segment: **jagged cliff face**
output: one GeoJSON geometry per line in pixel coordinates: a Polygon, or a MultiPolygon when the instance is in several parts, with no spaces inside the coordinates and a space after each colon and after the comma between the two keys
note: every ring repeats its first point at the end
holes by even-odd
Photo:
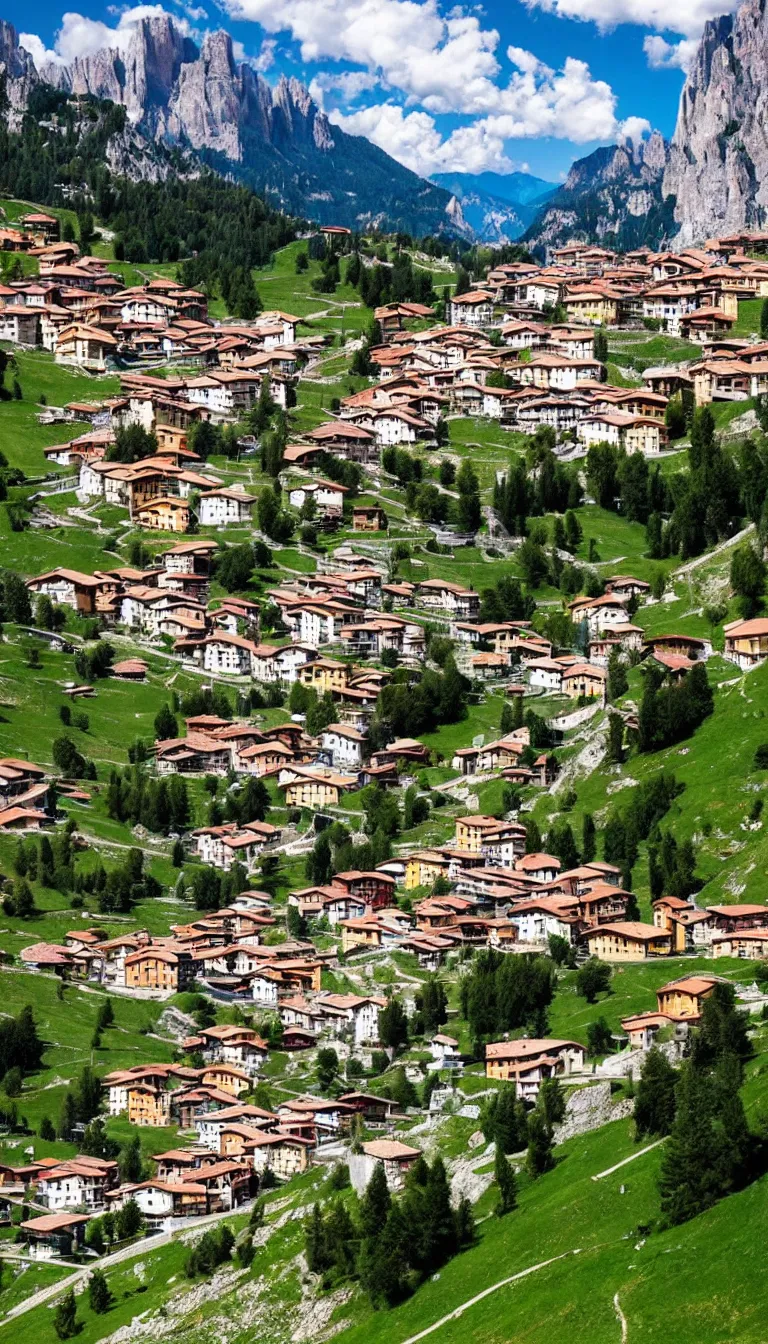
{"type": "Polygon", "coordinates": [[[247,64],[235,62],[231,37],[222,31],[207,35],[200,48],[181,33],[168,15],[139,21],[125,50],[106,49],[75,61],[71,66],[47,65],[39,72],[42,79],[58,88],[77,94],[89,93],[125,106],[129,120],[157,139],[219,153],[236,162],[243,159],[245,141],[254,135],[277,147],[289,144],[313,144],[317,150],[332,150],[334,143],[327,118],[315,105],[306,89],[298,81],[282,78],[274,90],[247,64]]]}
{"type": "Polygon", "coordinates": [[[554,194],[523,237],[534,246],[554,247],[574,238],[600,242],[625,250],[647,243],[658,243],[665,237],[669,227],[668,210],[664,206],[662,180],[667,160],[667,146],[659,132],[655,131],[650,137],[635,148],[628,146],[613,146],[599,149],[573,165],[562,188],[554,194]]]}
{"type": "Polygon", "coordinates": [[[765,227],[768,217],[768,18],[762,0],[745,0],[734,16],[724,16],[707,24],[681,96],[678,118],[662,189],[676,197],[675,218],[680,227],[677,243],[685,246],[713,235],[745,227],[765,227]]]}
{"type": "Polygon", "coordinates": [[[443,231],[471,233],[447,191],[423,180],[362,137],[353,137],[332,126],[300,82],[282,77],[273,89],[249,64],[235,61],[231,36],[221,31],[207,35],[200,47],[181,32],[170,16],[158,15],[139,20],[119,48],[106,48],[67,65],[51,64],[36,72],[30,55],[19,48],[13,27],[0,23],[0,65],[6,65],[12,107],[23,110],[33,84],[42,80],[68,93],[93,95],[125,107],[131,135],[111,147],[108,161],[116,172],[123,164],[129,176],[153,176],[165,169],[156,151],[170,149],[185,151],[186,157],[238,178],[269,198],[274,206],[318,221],[362,228],[374,223],[419,235],[443,231]],[[141,163],[141,138],[152,147],[146,172],[141,163]]]}
{"type": "Polygon", "coordinates": [[[11,125],[16,126],[27,103],[30,93],[39,81],[32,58],[24,49],[19,47],[16,32],[12,25],[0,18],[0,74],[4,75],[9,106],[11,125]]]}

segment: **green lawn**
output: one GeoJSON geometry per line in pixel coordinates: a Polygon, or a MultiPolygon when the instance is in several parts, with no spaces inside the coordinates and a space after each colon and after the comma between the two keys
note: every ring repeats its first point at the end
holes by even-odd
{"type": "Polygon", "coordinates": [[[43,475],[50,471],[59,472],[61,468],[50,467],[42,452],[43,448],[65,442],[90,428],[87,424],[59,424],[42,426],[37,423],[36,413],[43,408],[38,404],[42,395],[51,406],[60,406],[72,401],[87,401],[96,402],[119,392],[119,379],[113,375],[103,376],[90,375],[56,364],[52,356],[44,351],[15,350],[13,354],[15,369],[10,369],[6,376],[9,387],[13,375],[17,376],[22,388],[23,400],[0,402],[0,448],[5,454],[10,465],[21,468],[28,476],[43,475]]]}
{"type": "MultiPolygon", "coordinates": [[[[764,901],[768,866],[768,839],[763,825],[749,830],[746,819],[756,797],[762,797],[768,783],[765,773],[753,769],[755,749],[768,739],[765,718],[768,671],[767,664],[742,677],[733,666],[713,657],[709,664],[710,681],[720,684],[715,695],[715,711],[688,740],[659,753],[632,756],[615,772],[596,771],[576,783],[577,802],[567,818],[578,838],[585,812],[593,814],[600,828],[611,806],[621,806],[628,793],[612,791],[620,778],[639,782],[663,769],[673,773],[685,787],[661,825],[679,840],[695,837],[698,871],[706,883],[698,898],[703,905],[737,901],[764,901]]],[[[634,886],[643,902],[648,898],[647,870],[643,848],[634,872],[634,886]]],[[[544,831],[557,804],[557,797],[545,796],[538,800],[535,813],[544,831]]],[[[639,690],[637,673],[633,685],[639,690]]]]}

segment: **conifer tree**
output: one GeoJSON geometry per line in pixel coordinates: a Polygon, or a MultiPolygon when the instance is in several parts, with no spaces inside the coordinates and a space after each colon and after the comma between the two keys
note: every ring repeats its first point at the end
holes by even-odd
{"type": "Polygon", "coordinates": [[[89,1279],[88,1288],[90,1308],[97,1314],[103,1314],[108,1311],[112,1301],[112,1297],[105,1274],[100,1269],[94,1269],[89,1279]]]}
{"type": "Polygon", "coordinates": [[[53,1321],[54,1329],[60,1340],[69,1339],[75,1336],[81,1327],[76,1315],[76,1304],[74,1292],[71,1288],[59,1302],[54,1313],[53,1321]]]}
{"type": "Polygon", "coordinates": [[[542,1113],[535,1109],[528,1117],[528,1137],[527,1166],[529,1174],[535,1178],[550,1170],[554,1164],[552,1134],[542,1113]]]}
{"type": "Polygon", "coordinates": [[[721,1175],[717,1169],[722,1157],[714,1127],[715,1109],[715,1091],[712,1079],[688,1060],[682,1064],[676,1095],[677,1111],[669,1137],[664,1147],[660,1174],[661,1210],[666,1221],[673,1225],[683,1223],[714,1204],[720,1192],[721,1175]]]}
{"type": "Polygon", "coordinates": [[[638,1138],[647,1135],[665,1135],[669,1133],[675,1117],[675,1102],[676,1074],[666,1057],[657,1047],[652,1047],[645,1056],[635,1097],[634,1116],[638,1138]]]}
{"type": "Polygon", "coordinates": [[[517,1179],[513,1168],[499,1146],[497,1145],[495,1158],[494,1173],[499,1196],[494,1212],[499,1217],[505,1215],[517,1206],[517,1179]]]}

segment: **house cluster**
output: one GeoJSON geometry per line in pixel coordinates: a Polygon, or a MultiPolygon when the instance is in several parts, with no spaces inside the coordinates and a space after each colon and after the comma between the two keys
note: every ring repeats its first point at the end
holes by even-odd
{"type": "Polygon", "coordinates": [[[656,454],[666,446],[665,412],[669,397],[688,387],[698,402],[752,396],[768,389],[768,343],[756,344],[729,336],[738,315],[738,300],[768,295],[768,259],[755,259],[752,237],[711,239],[703,249],[655,253],[642,248],[621,256],[605,249],[575,243],[556,250],[547,266],[518,262],[492,267],[483,284],[446,302],[446,324],[415,331],[414,325],[432,314],[421,305],[393,303],[375,311],[383,343],[370,351],[379,383],[342,399],[337,415],[288,448],[287,462],[308,467],[320,461],[322,450],[367,465],[379,464],[384,446],[433,440],[440,419],[450,415],[484,416],[526,433],[548,424],[575,452],[606,440],[629,451],[656,454]],[[647,369],[642,389],[606,386],[604,368],[594,353],[594,328],[641,328],[647,324],[706,347],[702,358],[681,369],[647,369]]]}
{"type": "Polygon", "coordinates": [[[108,261],[92,256],[80,256],[77,244],[56,239],[44,241],[22,225],[22,230],[2,230],[2,249],[24,252],[37,260],[39,274],[10,281],[0,287],[0,336],[16,345],[41,346],[54,354],[57,361],[100,373],[116,367],[149,366],[178,362],[205,371],[195,383],[201,400],[217,410],[217,401],[227,398],[226,384],[207,384],[208,371],[247,370],[258,379],[267,374],[276,396],[284,405],[295,360],[306,357],[323,338],[309,337],[307,342],[295,343],[299,319],[281,311],[262,312],[254,322],[213,323],[208,317],[206,295],[169,278],[156,276],[140,286],[126,287],[122,276],[110,270],[108,261]]]}

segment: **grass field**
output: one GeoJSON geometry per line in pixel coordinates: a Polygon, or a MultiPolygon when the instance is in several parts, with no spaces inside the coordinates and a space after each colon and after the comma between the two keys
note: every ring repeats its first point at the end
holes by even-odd
{"type": "MultiPolygon", "coordinates": [[[[715,695],[715,713],[684,743],[647,756],[634,755],[622,766],[608,772],[601,769],[576,782],[578,801],[567,818],[578,836],[585,811],[594,815],[599,830],[615,797],[617,807],[628,797],[624,790],[616,793],[615,786],[623,780],[642,781],[665,769],[686,786],[661,825],[679,839],[696,838],[697,870],[706,883],[698,899],[701,904],[763,900],[768,869],[768,841],[762,824],[750,829],[747,816],[756,798],[764,797],[768,781],[764,772],[754,770],[754,750],[768,739],[765,719],[768,667],[764,665],[742,679],[731,666],[714,657],[709,664],[710,681],[720,683],[715,695]]],[[[642,850],[635,872],[635,889],[644,901],[648,897],[647,871],[642,850]]],[[[534,811],[543,827],[553,815],[557,797],[540,798],[534,811]]]]}

